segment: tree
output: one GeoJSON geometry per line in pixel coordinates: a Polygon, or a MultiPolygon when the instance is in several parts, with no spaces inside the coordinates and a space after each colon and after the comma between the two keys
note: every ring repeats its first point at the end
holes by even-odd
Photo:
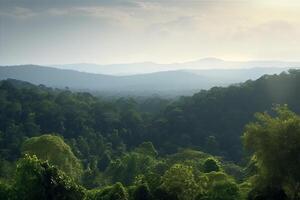
{"type": "Polygon", "coordinates": [[[126,188],[124,188],[124,187],[121,183],[117,182],[111,189],[109,192],[110,198],[110,200],[127,200],[128,198],[128,194],[126,188]]]}
{"type": "Polygon", "coordinates": [[[175,195],[177,194],[167,192],[166,189],[167,188],[159,187],[155,189],[154,193],[154,197],[156,197],[153,199],[162,200],[179,200],[179,198],[175,195]]]}
{"type": "Polygon", "coordinates": [[[145,184],[138,185],[135,190],[133,194],[133,199],[136,200],[151,200],[151,195],[148,185],[144,183],[145,184]]]}
{"type": "Polygon", "coordinates": [[[257,188],[257,187],[252,190],[248,193],[248,195],[247,199],[250,200],[286,200],[288,199],[286,194],[282,188],[269,187],[269,186],[266,187],[262,186],[261,188],[257,188]]]}
{"type": "Polygon", "coordinates": [[[217,182],[214,184],[213,185],[208,192],[206,200],[238,200],[240,196],[239,193],[239,189],[236,183],[235,183],[231,181],[219,181],[221,182],[217,182]]]}
{"type": "Polygon", "coordinates": [[[50,200],[54,199],[69,200],[79,200],[83,199],[84,195],[84,189],[78,185],[61,171],[55,167],[50,165],[47,161],[43,161],[39,160],[36,156],[25,155],[25,157],[19,161],[16,172],[16,177],[13,186],[14,190],[13,199],[24,200],[36,200],[41,199],[50,200]]]}
{"type": "Polygon", "coordinates": [[[217,172],[220,171],[220,166],[218,162],[215,158],[211,157],[209,158],[207,158],[204,162],[203,166],[204,170],[204,172],[208,173],[213,171],[217,172]]]}
{"type": "Polygon", "coordinates": [[[243,137],[243,139],[246,149],[253,153],[256,158],[258,173],[257,183],[259,188],[267,187],[278,191],[282,188],[287,195],[292,199],[300,199],[300,159],[299,155],[300,151],[300,117],[288,109],[287,106],[278,106],[274,108],[276,116],[272,116],[266,113],[260,113],[256,115],[257,121],[247,125],[243,137]]]}
{"type": "Polygon", "coordinates": [[[100,171],[104,171],[109,165],[111,162],[111,158],[110,154],[106,151],[107,152],[104,152],[100,159],[101,160],[98,160],[97,166],[100,171]]]}
{"type": "Polygon", "coordinates": [[[203,173],[199,178],[198,183],[201,187],[202,188],[201,192],[199,192],[196,198],[196,200],[237,200],[241,198],[240,193],[238,185],[236,184],[234,179],[223,172],[219,172],[214,171],[207,173],[203,173]]]}
{"type": "Polygon", "coordinates": [[[10,199],[10,194],[11,196],[12,191],[11,187],[5,183],[0,181],[0,199],[6,200],[4,199],[10,199]]]}
{"type": "Polygon", "coordinates": [[[192,200],[197,194],[199,187],[196,182],[194,178],[194,175],[191,167],[182,165],[180,164],[174,164],[170,169],[166,171],[162,179],[162,187],[166,189],[167,192],[177,197],[178,199],[183,200],[192,200]]]}
{"type": "Polygon", "coordinates": [[[39,135],[40,129],[40,128],[35,122],[35,113],[29,113],[27,117],[24,122],[24,129],[23,127],[24,131],[28,134],[26,135],[30,137],[39,135]]]}
{"type": "Polygon", "coordinates": [[[22,150],[24,154],[35,155],[42,160],[48,160],[50,164],[57,166],[61,170],[73,178],[78,179],[82,171],[82,167],[79,161],[75,156],[71,150],[70,146],[65,143],[61,137],[56,136],[46,134],[48,135],[44,135],[37,137],[33,137],[26,140],[23,145],[22,150]]]}
{"type": "Polygon", "coordinates": [[[219,147],[218,142],[215,136],[208,136],[205,140],[205,147],[206,151],[212,154],[218,154],[219,152],[219,147]]]}
{"type": "Polygon", "coordinates": [[[143,143],[139,145],[136,149],[136,151],[142,154],[148,155],[153,157],[157,157],[158,153],[151,142],[143,142],[143,143]]]}
{"type": "Polygon", "coordinates": [[[128,195],[127,191],[121,183],[118,182],[112,186],[108,186],[102,189],[94,189],[87,192],[87,196],[86,199],[89,200],[128,200],[128,195]]]}
{"type": "Polygon", "coordinates": [[[118,181],[124,183],[125,185],[129,185],[133,183],[135,178],[139,175],[144,174],[151,170],[155,165],[156,164],[156,160],[151,156],[150,156],[135,152],[129,152],[131,153],[127,153],[119,159],[112,161],[107,169],[107,173],[111,176],[113,181],[116,182],[118,181]]]}

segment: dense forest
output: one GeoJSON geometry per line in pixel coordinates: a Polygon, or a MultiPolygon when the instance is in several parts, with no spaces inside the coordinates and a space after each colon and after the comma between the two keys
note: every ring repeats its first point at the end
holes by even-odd
{"type": "Polygon", "coordinates": [[[300,112],[300,70],[291,70],[277,75],[266,75],[255,81],[251,81],[226,87],[217,87],[199,92],[189,97],[182,97],[176,100],[167,100],[154,97],[147,99],[130,98],[106,99],[83,92],[73,92],[69,90],[54,89],[41,85],[37,86],[29,83],[11,79],[0,82],[0,199],[10,199],[33,200],[37,199],[140,200],[240,200],[288,199],[295,200],[300,199],[300,117],[296,114],[300,112]]]}

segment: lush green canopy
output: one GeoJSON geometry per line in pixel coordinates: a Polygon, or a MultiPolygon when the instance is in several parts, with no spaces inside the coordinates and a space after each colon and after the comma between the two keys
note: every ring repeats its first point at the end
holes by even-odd
{"type": "Polygon", "coordinates": [[[76,158],[71,149],[69,145],[66,144],[62,138],[58,136],[50,135],[46,134],[41,136],[31,138],[26,140],[23,145],[22,150],[24,154],[35,155],[40,159],[45,161],[47,160],[51,164],[56,166],[67,174],[74,178],[80,177],[82,169],[80,161],[76,158]]]}
{"type": "Polygon", "coordinates": [[[267,113],[260,113],[256,115],[257,121],[248,125],[247,126],[243,138],[246,147],[249,151],[253,152],[256,159],[259,176],[257,177],[262,183],[260,184],[266,184],[272,188],[284,188],[285,192],[295,199],[300,199],[300,159],[299,155],[300,151],[300,117],[294,113],[288,110],[287,106],[281,106],[274,109],[276,115],[274,116],[267,113]]]}
{"type": "Polygon", "coordinates": [[[265,76],[255,81],[248,81],[244,83],[223,88],[217,87],[197,93],[191,97],[167,100],[151,96],[151,100],[140,98],[107,98],[97,97],[85,92],[74,92],[48,88],[42,85],[38,86],[14,80],[0,81],[0,199],[105,199],[136,200],[140,199],[163,200],[237,200],[246,199],[253,200],[278,199],[299,200],[300,186],[299,160],[300,148],[300,119],[296,113],[300,113],[300,70],[294,70],[280,75],[265,76]],[[248,124],[244,130],[243,141],[248,152],[243,152],[242,143],[240,137],[246,124],[254,120],[253,113],[267,111],[257,115],[256,121],[248,124]],[[295,114],[285,106],[270,110],[274,103],[288,104],[295,114]]]}

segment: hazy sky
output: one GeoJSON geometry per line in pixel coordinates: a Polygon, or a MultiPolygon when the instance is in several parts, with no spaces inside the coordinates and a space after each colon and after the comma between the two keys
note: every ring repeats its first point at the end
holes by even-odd
{"type": "Polygon", "coordinates": [[[181,62],[206,57],[216,57],[229,60],[271,59],[300,61],[300,0],[239,0],[234,1],[222,0],[126,0],[7,0],[0,0],[0,64],[5,65],[30,63],[39,64],[56,64],[86,62],[103,64],[114,63],[151,61],[161,63],[181,62]]]}

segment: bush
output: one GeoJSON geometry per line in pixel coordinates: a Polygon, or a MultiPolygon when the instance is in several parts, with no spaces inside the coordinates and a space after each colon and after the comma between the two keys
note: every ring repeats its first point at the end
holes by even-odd
{"type": "Polygon", "coordinates": [[[136,200],[150,200],[151,198],[151,194],[149,188],[147,184],[144,184],[137,186],[133,194],[133,199],[136,200]]]}
{"type": "Polygon", "coordinates": [[[102,189],[95,189],[88,191],[86,196],[86,200],[128,200],[128,194],[126,190],[121,183],[117,183],[112,186],[108,186],[102,189]]]}
{"type": "Polygon", "coordinates": [[[207,158],[204,162],[203,166],[204,172],[208,173],[213,171],[217,172],[220,171],[220,167],[221,168],[217,160],[211,157],[209,158],[207,158]]]}
{"type": "Polygon", "coordinates": [[[0,198],[1,200],[10,199],[9,196],[10,198],[11,191],[11,187],[8,185],[0,181],[0,198]]]}

